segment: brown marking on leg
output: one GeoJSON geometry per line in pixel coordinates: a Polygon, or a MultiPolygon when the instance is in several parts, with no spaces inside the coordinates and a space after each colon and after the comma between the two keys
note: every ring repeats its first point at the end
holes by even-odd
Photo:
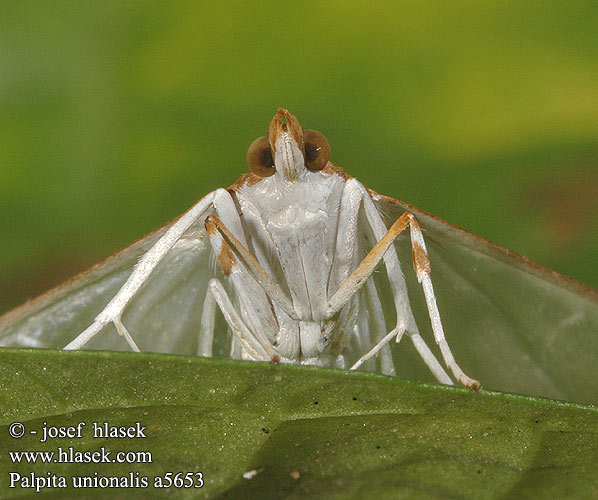
{"type": "MultiPolygon", "coordinates": [[[[217,257],[217,261],[225,276],[229,276],[234,265],[236,265],[237,261],[232,250],[226,240],[220,235],[222,241],[220,253],[217,257]]],[[[215,236],[218,232],[219,219],[215,216],[211,215],[206,218],[205,225],[207,233],[211,237],[215,236]]]]}
{"type": "Polygon", "coordinates": [[[215,219],[215,217],[211,215],[206,218],[205,223],[205,227],[207,232],[209,236],[212,236],[217,233],[217,227],[215,219]]]}
{"type": "Polygon", "coordinates": [[[210,235],[210,230],[219,232],[223,239],[223,250],[225,245],[231,254],[233,259],[233,263],[236,263],[236,258],[239,258],[246,266],[251,265],[255,268],[262,268],[257,260],[234,235],[222,222],[216,215],[210,215],[206,220],[206,228],[210,235]],[[208,220],[210,225],[210,229],[208,229],[208,220]]]}
{"type": "Polygon", "coordinates": [[[412,244],[412,253],[413,263],[414,269],[417,275],[425,274],[429,275],[431,271],[431,267],[429,258],[427,253],[416,240],[412,244]]]}
{"type": "MultiPolygon", "coordinates": [[[[428,254],[427,252],[418,241],[412,238],[412,257],[414,269],[418,277],[424,274],[430,277],[431,270],[431,266],[428,254]]],[[[415,215],[410,212],[405,212],[409,219],[409,223],[412,229],[415,233],[420,235],[423,241],[423,235],[420,227],[415,215]]]]}
{"type": "Polygon", "coordinates": [[[358,291],[372,274],[376,266],[384,256],[384,254],[393,243],[400,233],[405,230],[413,216],[406,212],[399,217],[392,225],[387,232],[372,248],[355,269],[334,294],[329,301],[328,318],[333,317],[344,305],[349,300],[352,295],[358,291]]]}
{"type": "Polygon", "coordinates": [[[223,240],[221,252],[217,258],[218,263],[226,277],[229,276],[231,272],[233,267],[236,263],[236,260],[232,251],[226,242],[223,240]]]}

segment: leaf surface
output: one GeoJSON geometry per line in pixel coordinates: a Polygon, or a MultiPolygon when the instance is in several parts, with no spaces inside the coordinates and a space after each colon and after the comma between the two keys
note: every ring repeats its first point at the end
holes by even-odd
{"type": "MultiPolygon", "coordinates": [[[[260,498],[411,498],[589,498],[598,495],[598,410],[594,407],[499,393],[472,393],[460,388],[418,384],[380,375],[335,370],[166,355],[109,352],[3,349],[0,355],[0,402],[3,468],[0,480],[2,498],[35,497],[34,488],[9,488],[10,473],[64,476],[70,485],[74,477],[148,478],[149,488],[86,488],[84,498],[153,497],[245,499],[260,498]],[[152,463],[88,463],[16,464],[7,459],[9,451],[55,451],[59,448],[93,452],[103,447],[114,455],[118,451],[151,451],[152,463]],[[203,472],[203,488],[153,489],[153,481],[169,472],[203,472]],[[93,438],[94,425],[143,426],[146,438],[93,438]],[[74,426],[85,421],[81,438],[50,439],[40,444],[44,427],[74,426]],[[27,433],[20,439],[7,437],[9,424],[22,421],[27,433]]],[[[80,497],[82,490],[43,488],[44,498],[80,497]]]]}

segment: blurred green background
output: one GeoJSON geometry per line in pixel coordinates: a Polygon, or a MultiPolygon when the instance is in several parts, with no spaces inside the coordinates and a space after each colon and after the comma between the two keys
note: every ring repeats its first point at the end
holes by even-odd
{"type": "Polygon", "coordinates": [[[342,2],[240,2],[149,1],[59,2],[12,1],[0,3],[0,313],[55,285],[181,213],[211,189],[230,185],[245,169],[245,151],[253,139],[264,134],[277,106],[289,107],[305,127],[322,131],[332,144],[332,160],[377,191],[404,200],[592,286],[598,286],[598,42],[598,2],[342,2]]]}

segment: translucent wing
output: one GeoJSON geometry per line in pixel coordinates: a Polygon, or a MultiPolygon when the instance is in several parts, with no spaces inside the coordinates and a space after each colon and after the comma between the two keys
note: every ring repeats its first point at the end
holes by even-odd
{"type": "MultiPolygon", "coordinates": [[[[388,226],[407,209],[415,214],[423,230],[431,260],[433,281],[448,341],[464,370],[479,379],[484,387],[582,402],[598,402],[598,291],[541,266],[403,202],[371,193],[388,226]]],[[[431,339],[429,322],[425,321],[425,307],[421,291],[408,267],[411,260],[409,243],[404,240],[398,244],[403,269],[409,285],[410,300],[424,338],[431,339]]],[[[426,377],[423,367],[409,366],[410,376],[426,377]]]]}
{"type": "MultiPolygon", "coordinates": [[[[415,214],[424,232],[432,264],[432,275],[447,336],[456,357],[467,372],[475,375],[485,387],[583,402],[598,402],[598,292],[529,261],[405,203],[373,193],[376,205],[389,227],[406,209],[415,214]]],[[[210,246],[204,227],[204,218],[213,211],[209,210],[194,223],[160,263],[124,312],[123,320],[144,351],[196,354],[201,313],[209,279],[219,273],[210,258],[210,246]]],[[[166,225],[66,283],[0,318],[0,345],[61,348],[88,326],[127,279],[137,261],[169,229],[166,225]]],[[[409,268],[411,250],[407,235],[397,246],[409,287],[410,298],[420,330],[431,346],[432,336],[421,290],[409,268]]],[[[393,352],[398,375],[413,379],[434,381],[408,341],[404,340],[393,352]]],[[[113,326],[108,326],[86,348],[130,350],[125,341],[116,334],[113,326]]],[[[393,323],[390,294],[383,270],[374,277],[389,325],[393,323]]],[[[375,320],[361,296],[360,314],[355,320],[359,331],[369,332],[375,320]]],[[[227,355],[227,336],[217,335],[214,354],[227,355]]],[[[357,242],[361,257],[373,244],[372,235],[362,235],[365,241],[357,242]]],[[[362,345],[352,347],[356,352],[364,350],[362,345]]]]}
{"type": "MultiPolygon", "coordinates": [[[[210,261],[210,248],[204,225],[205,217],[210,214],[210,209],[189,228],[171,250],[165,256],[128,306],[123,315],[123,320],[134,336],[142,351],[165,352],[187,354],[196,353],[201,311],[208,280],[216,274],[216,268],[210,261]]],[[[114,295],[129,276],[138,260],[170,228],[171,222],[54,289],[10,312],[0,318],[0,346],[62,348],[88,326],[114,295]]],[[[130,350],[127,344],[116,332],[113,325],[109,325],[85,347],[92,349],[130,350]]]]}

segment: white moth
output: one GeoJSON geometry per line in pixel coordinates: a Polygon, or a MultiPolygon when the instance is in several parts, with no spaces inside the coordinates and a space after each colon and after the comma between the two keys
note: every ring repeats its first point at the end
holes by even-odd
{"type": "Polygon", "coordinates": [[[320,133],[302,129],[294,115],[280,108],[270,123],[268,136],[255,140],[246,155],[250,169],[229,188],[210,192],[179,218],[52,291],[0,318],[0,341],[2,345],[46,347],[122,349],[124,340],[132,350],[222,355],[237,359],[355,368],[364,367],[393,375],[397,361],[391,342],[407,335],[427,368],[441,384],[454,383],[421,336],[411,303],[415,303],[419,317],[426,310],[431,330],[445,365],[459,383],[476,390],[480,384],[461,371],[446,340],[432,282],[430,262],[419,221],[443,264],[434,268],[441,278],[452,327],[480,333],[460,341],[460,351],[483,355],[476,368],[495,378],[513,382],[507,389],[559,397],[567,396],[556,376],[546,371],[552,361],[538,363],[521,344],[537,341],[543,358],[554,356],[567,335],[578,334],[579,321],[598,326],[597,304],[581,311],[571,298],[588,300],[588,289],[449,224],[404,203],[376,194],[329,162],[330,146],[320,133]],[[407,284],[399,263],[410,259],[424,294],[410,301],[407,284]],[[528,325],[550,316],[553,303],[558,302],[560,317],[539,333],[528,325]],[[495,298],[491,289],[496,283],[511,290],[512,298],[495,298]],[[218,335],[221,316],[227,323],[229,336],[218,335]],[[401,233],[405,236],[397,254],[394,242],[401,233]],[[508,313],[505,302],[512,312],[519,306],[524,315],[508,313]],[[120,335],[111,332],[113,324],[120,335]]]}

